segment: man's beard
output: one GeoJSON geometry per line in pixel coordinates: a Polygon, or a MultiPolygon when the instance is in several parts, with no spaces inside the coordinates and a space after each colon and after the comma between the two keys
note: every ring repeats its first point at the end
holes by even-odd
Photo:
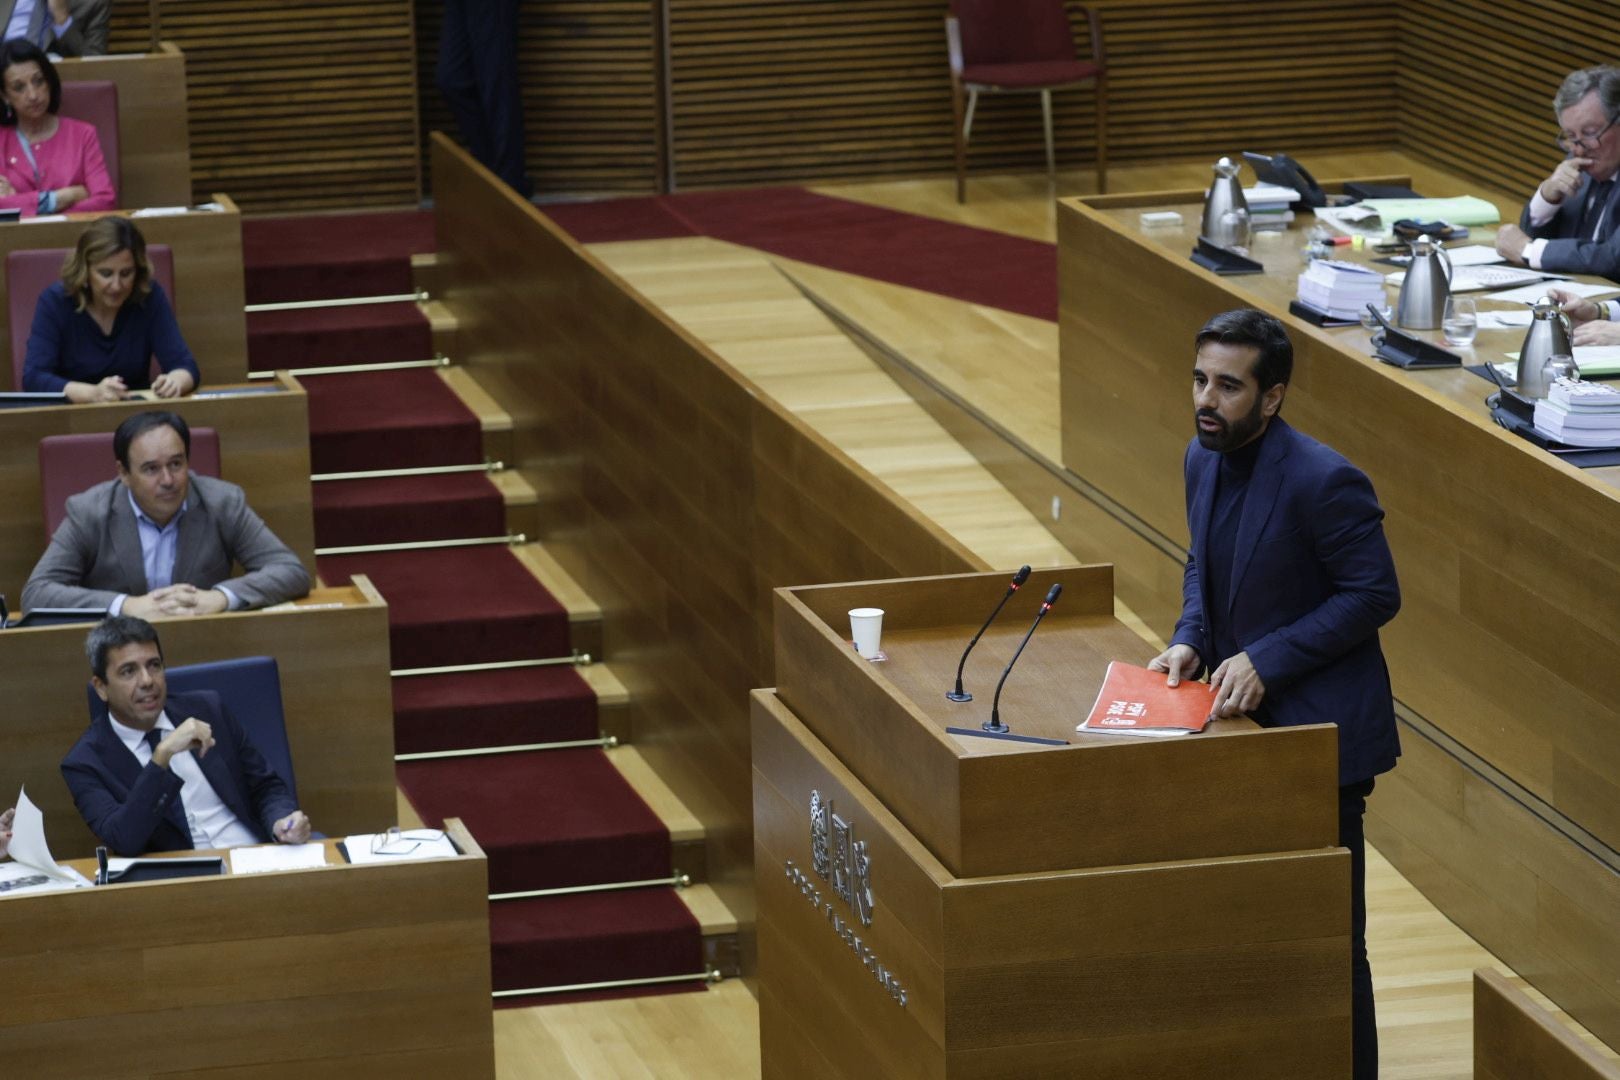
{"type": "Polygon", "coordinates": [[[1263,428],[1262,399],[1257,396],[1253,407],[1248,414],[1231,424],[1212,409],[1201,409],[1195,411],[1195,431],[1199,444],[1206,449],[1224,453],[1237,449],[1251,440],[1263,428]],[[1198,419],[1209,418],[1219,425],[1219,431],[1209,433],[1197,425],[1198,419]]]}

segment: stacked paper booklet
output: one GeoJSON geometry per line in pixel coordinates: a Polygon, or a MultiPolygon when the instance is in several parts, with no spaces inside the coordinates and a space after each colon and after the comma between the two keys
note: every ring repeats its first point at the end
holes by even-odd
{"type": "Polygon", "coordinates": [[[1243,189],[1245,201],[1249,209],[1251,227],[1257,229],[1282,229],[1296,217],[1289,205],[1300,200],[1300,194],[1293,189],[1263,182],[1251,187],[1243,189]]]}
{"type": "Polygon", "coordinates": [[[1534,424],[1537,429],[1567,445],[1587,447],[1620,447],[1620,390],[1608,384],[1557,379],[1549,390],[1547,398],[1536,401],[1534,412],[1534,424]]]}
{"type": "Polygon", "coordinates": [[[1300,303],[1332,319],[1353,322],[1359,319],[1367,304],[1371,303],[1381,309],[1386,305],[1383,275],[1377,271],[1352,263],[1318,259],[1312,261],[1298,279],[1298,299],[1300,303]]]}

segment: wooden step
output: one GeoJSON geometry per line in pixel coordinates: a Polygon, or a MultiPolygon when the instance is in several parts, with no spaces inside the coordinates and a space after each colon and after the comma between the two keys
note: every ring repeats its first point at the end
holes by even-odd
{"type": "Polygon", "coordinates": [[[453,311],[440,300],[430,298],[424,302],[419,302],[417,306],[429,323],[431,331],[434,350],[437,355],[449,357],[453,361],[458,361],[460,344],[457,333],[458,323],[453,311]]]}
{"type": "Polygon", "coordinates": [[[596,696],[598,724],[602,734],[615,736],[622,744],[632,742],[630,699],[629,692],[613,670],[611,665],[599,662],[577,668],[577,672],[591,688],[596,696]]]}
{"type": "Polygon", "coordinates": [[[501,493],[505,504],[508,532],[532,537],[536,536],[540,525],[539,496],[531,483],[517,470],[508,468],[489,474],[489,478],[501,493]]]}
{"type": "Polygon", "coordinates": [[[698,921],[703,935],[705,966],[712,971],[717,970],[726,978],[738,977],[741,973],[739,921],[711,886],[704,884],[694,884],[676,893],[698,921]]]}
{"type": "Polygon", "coordinates": [[[669,831],[672,850],[672,867],[688,875],[695,883],[706,879],[706,830],[701,822],[662,780],[634,746],[620,746],[609,752],[609,760],[666,827],[669,831]]]}
{"type": "Polygon", "coordinates": [[[454,365],[437,369],[437,373],[479,420],[485,456],[492,461],[513,462],[513,420],[509,413],[475,381],[465,368],[454,365]]]}
{"type": "Polygon", "coordinates": [[[538,542],[514,546],[512,551],[542,585],[568,612],[570,623],[570,641],[577,652],[590,654],[594,661],[603,659],[602,612],[597,603],[538,542]]]}

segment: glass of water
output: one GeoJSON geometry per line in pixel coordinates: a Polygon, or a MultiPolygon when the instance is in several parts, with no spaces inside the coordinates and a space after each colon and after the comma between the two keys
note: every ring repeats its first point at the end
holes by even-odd
{"type": "Polygon", "coordinates": [[[1453,295],[1448,297],[1443,313],[1442,328],[1443,337],[1447,343],[1456,346],[1468,346],[1472,344],[1477,334],[1477,303],[1473,298],[1453,295]]]}

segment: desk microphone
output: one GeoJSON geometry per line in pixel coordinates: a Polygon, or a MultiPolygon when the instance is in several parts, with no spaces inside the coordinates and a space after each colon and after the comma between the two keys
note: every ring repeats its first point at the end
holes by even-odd
{"type": "Polygon", "coordinates": [[[999,722],[999,699],[1002,688],[1010,672],[1041,621],[1062,593],[1062,584],[1054,584],[1046,596],[1030,628],[1003,673],[998,683],[993,701],[992,717],[982,725],[983,730],[998,734],[1006,734],[1010,729],[999,722]]]}
{"type": "Polygon", "coordinates": [[[999,614],[1005,604],[1027,580],[1031,572],[1030,566],[1024,565],[1015,574],[1002,598],[983,625],[968,644],[959,662],[954,688],[946,693],[947,699],[958,703],[972,701],[972,693],[964,692],[962,678],[966,659],[983,634],[999,614]]]}

